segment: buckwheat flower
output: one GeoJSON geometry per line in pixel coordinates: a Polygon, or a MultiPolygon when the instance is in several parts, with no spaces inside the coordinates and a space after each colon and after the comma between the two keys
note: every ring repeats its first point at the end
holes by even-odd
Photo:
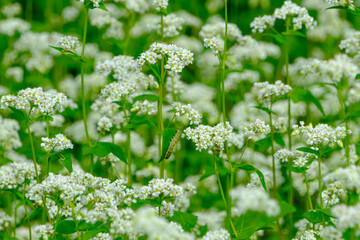
{"type": "Polygon", "coordinates": [[[252,32],[254,33],[258,32],[260,33],[265,32],[263,31],[269,27],[273,27],[276,20],[276,17],[269,15],[263,15],[265,16],[257,17],[251,22],[250,27],[252,28],[252,32]]]}
{"type": "Polygon", "coordinates": [[[130,111],[133,112],[138,111],[138,114],[141,115],[145,114],[150,115],[155,115],[157,112],[157,102],[153,102],[146,100],[142,101],[136,101],[133,105],[130,111]]]}
{"type": "Polygon", "coordinates": [[[243,186],[239,185],[239,186],[231,190],[230,193],[231,196],[235,205],[233,209],[232,216],[240,216],[245,213],[249,210],[260,212],[265,212],[269,216],[277,216],[280,212],[280,208],[277,201],[275,199],[271,199],[268,193],[261,188],[256,187],[252,188],[247,188],[243,186]]]}
{"type": "Polygon", "coordinates": [[[345,50],[345,53],[348,54],[358,54],[358,53],[360,49],[360,31],[359,33],[358,31],[354,33],[352,37],[346,39],[341,41],[339,47],[340,49],[345,50]]]}
{"type": "MultiPolygon", "coordinates": [[[[205,39],[205,38],[210,39],[214,38],[215,37],[220,40],[223,40],[225,35],[225,22],[221,20],[216,22],[212,24],[206,24],[204,25],[199,33],[200,38],[205,39]]],[[[240,30],[235,23],[228,23],[228,40],[237,41],[242,35],[241,31],[240,30]]]]}
{"type": "Polygon", "coordinates": [[[8,228],[10,225],[13,219],[12,217],[7,215],[3,210],[0,210],[0,231],[2,231],[8,228]]]}
{"type": "Polygon", "coordinates": [[[185,105],[180,103],[181,102],[173,102],[172,105],[175,111],[175,115],[178,116],[183,116],[190,121],[190,125],[194,125],[192,124],[198,125],[201,123],[202,119],[202,115],[189,104],[185,105]]]}
{"type": "Polygon", "coordinates": [[[346,131],[345,127],[336,127],[335,129],[330,126],[326,124],[319,124],[314,128],[311,123],[306,127],[303,122],[300,122],[300,126],[296,125],[293,126],[294,131],[293,131],[292,135],[299,135],[305,137],[307,145],[317,148],[328,146],[333,147],[337,145],[343,146],[342,141],[348,133],[346,131]]]}
{"type": "Polygon", "coordinates": [[[336,169],[332,172],[328,174],[324,177],[324,182],[327,183],[339,182],[344,188],[350,190],[350,191],[355,190],[358,192],[360,191],[360,166],[350,165],[349,167],[343,168],[338,168],[336,169]]]}
{"type": "Polygon", "coordinates": [[[94,237],[89,239],[92,240],[113,240],[113,237],[108,233],[99,233],[94,237]]]}
{"type": "MultiPolygon", "coordinates": [[[[33,181],[36,177],[36,175],[35,168],[33,163],[25,162],[16,162],[8,164],[7,164],[0,167],[0,189],[16,189],[24,184],[26,180],[28,180],[33,181]]],[[[38,174],[40,174],[40,170],[39,166],[37,166],[38,170],[38,174]]]]}
{"type": "Polygon", "coordinates": [[[348,101],[351,103],[355,103],[360,101],[360,82],[355,82],[351,88],[350,89],[348,93],[348,101]]]}
{"type": "Polygon", "coordinates": [[[319,235],[322,239],[335,240],[344,240],[342,232],[338,229],[333,226],[327,226],[320,230],[320,234],[319,235]]]}
{"type": "Polygon", "coordinates": [[[75,51],[75,50],[78,46],[79,45],[79,41],[77,37],[71,36],[66,36],[62,37],[58,40],[57,45],[64,49],[64,50],[69,51],[75,51]]]}
{"type": "Polygon", "coordinates": [[[352,0],[327,0],[325,1],[332,5],[339,6],[339,5],[344,7],[348,7],[349,9],[354,11],[355,9],[354,1],[352,0]]]}
{"type": "Polygon", "coordinates": [[[11,3],[2,7],[1,12],[4,15],[8,18],[12,18],[16,15],[20,14],[22,12],[22,8],[20,3],[11,3]]]}
{"type": "Polygon", "coordinates": [[[49,152],[53,150],[56,152],[59,152],[66,149],[71,149],[73,148],[73,144],[71,142],[65,135],[61,134],[58,134],[54,137],[56,138],[46,138],[44,137],[40,139],[42,140],[41,147],[47,152],[49,152]]]}
{"type": "Polygon", "coordinates": [[[205,47],[209,47],[214,53],[216,55],[223,52],[224,45],[224,41],[221,39],[214,37],[210,39],[206,38],[204,38],[204,43],[205,47]]]}
{"type": "Polygon", "coordinates": [[[18,148],[22,146],[22,143],[19,137],[18,131],[20,130],[20,126],[18,122],[15,120],[2,118],[0,115],[0,146],[1,146],[7,150],[10,150],[18,148]]]}
{"type": "Polygon", "coordinates": [[[258,135],[266,135],[270,133],[270,126],[263,121],[258,119],[256,121],[247,126],[244,126],[245,136],[249,137],[248,138],[248,139],[252,139],[258,135]]]}
{"type": "Polygon", "coordinates": [[[327,186],[326,190],[322,191],[322,196],[324,203],[325,206],[329,206],[329,207],[337,204],[338,202],[339,204],[340,199],[343,199],[346,195],[342,185],[340,182],[334,182],[327,186]]]}
{"type": "Polygon", "coordinates": [[[275,84],[269,84],[269,82],[265,82],[255,83],[252,89],[252,91],[254,94],[256,99],[262,104],[269,103],[275,100],[281,96],[285,95],[290,92],[293,89],[288,85],[283,84],[280,80],[276,80],[275,84]]]}
{"type": "Polygon", "coordinates": [[[144,0],[114,0],[114,2],[123,2],[128,10],[142,14],[143,14],[148,10],[150,6],[148,1],[144,0]]]}
{"type": "MultiPolygon", "coordinates": [[[[182,30],[182,26],[184,23],[184,19],[180,17],[173,13],[171,13],[163,17],[163,25],[164,37],[166,37],[171,38],[179,35],[181,30],[182,30]]],[[[161,18],[157,17],[152,22],[147,24],[148,30],[149,32],[154,31],[155,31],[159,34],[161,34],[161,18]]]]}
{"type": "Polygon", "coordinates": [[[98,124],[97,130],[101,132],[110,131],[110,128],[114,127],[113,126],[112,122],[111,121],[108,117],[104,116],[98,121],[97,126],[98,124]]]}
{"type": "Polygon", "coordinates": [[[210,231],[209,230],[201,240],[230,240],[231,235],[230,234],[227,230],[223,229],[219,229],[221,230],[210,231]]]}
{"type": "Polygon", "coordinates": [[[19,67],[11,67],[13,68],[8,68],[6,71],[5,76],[9,78],[13,78],[16,82],[22,82],[24,74],[24,72],[23,68],[19,67]]]}
{"type": "Polygon", "coordinates": [[[292,239],[294,240],[316,240],[319,235],[319,231],[313,230],[314,229],[310,229],[306,230],[297,232],[296,237],[292,239]]]}
{"type": "Polygon", "coordinates": [[[95,67],[95,72],[99,73],[99,74],[104,76],[107,77],[112,73],[113,73],[113,77],[117,80],[123,80],[127,78],[130,78],[132,74],[137,73],[140,71],[139,66],[138,66],[136,61],[132,56],[120,55],[113,58],[112,59],[97,63],[95,67]]]}
{"type": "Polygon", "coordinates": [[[53,226],[48,223],[44,225],[41,225],[35,226],[34,230],[34,234],[36,238],[46,240],[50,239],[51,236],[54,230],[53,231],[53,226]]]}
{"type": "Polygon", "coordinates": [[[162,9],[166,9],[168,6],[168,0],[153,0],[153,5],[157,11],[161,11],[162,9]]]}
{"type": "MultiPolygon", "coordinates": [[[[97,8],[101,5],[98,5],[104,0],[90,0],[92,4],[95,8],[97,8]]],[[[85,0],[80,0],[80,2],[84,3],[85,0]]]]}
{"type": "Polygon", "coordinates": [[[344,232],[349,228],[354,228],[356,229],[355,233],[355,237],[360,235],[360,231],[359,231],[357,226],[359,226],[360,224],[360,204],[353,205],[351,206],[346,206],[345,204],[341,204],[339,205],[335,205],[331,210],[332,215],[336,218],[336,226],[339,231],[344,232]]]}
{"type": "Polygon", "coordinates": [[[193,55],[190,51],[175,45],[171,44],[157,43],[153,43],[150,47],[150,49],[140,55],[140,56],[137,60],[138,65],[142,66],[146,63],[151,64],[156,64],[157,60],[161,59],[163,55],[167,57],[167,62],[166,60],[165,68],[170,76],[174,76],[182,71],[185,67],[193,62],[193,55]]]}
{"type": "Polygon", "coordinates": [[[306,29],[313,29],[317,24],[315,20],[309,14],[306,8],[301,7],[290,1],[285,1],[282,7],[275,9],[273,15],[266,15],[262,17],[258,17],[254,19],[254,20],[250,25],[254,33],[258,32],[261,33],[269,27],[273,27],[276,19],[280,19],[284,20],[288,18],[292,20],[292,26],[294,30],[302,29],[302,26],[305,25],[306,29]]]}
{"type": "Polygon", "coordinates": [[[154,199],[160,196],[165,197],[183,197],[185,191],[183,187],[173,184],[174,180],[169,178],[167,179],[153,179],[149,182],[148,186],[144,186],[139,189],[139,195],[140,199],[154,199]]]}
{"type": "Polygon", "coordinates": [[[200,125],[195,128],[191,128],[189,127],[184,130],[184,135],[188,140],[192,140],[196,146],[196,150],[200,151],[203,149],[207,150],[211,154],[214,152],[216,152],[224,150],[224,144],[228,139],[233,130],[232,126],[228,122],[224,123],[220,123],[213,127],[205,125],[200,125]]]}
{"type": "Polygon", "coordinates": [[[14,36],[15,32],[24,33],[30,29],[31,25],[27,22],[19,18],[11,18],[7,19],[0,21],[0,33],[9,36],[14,36]]]}

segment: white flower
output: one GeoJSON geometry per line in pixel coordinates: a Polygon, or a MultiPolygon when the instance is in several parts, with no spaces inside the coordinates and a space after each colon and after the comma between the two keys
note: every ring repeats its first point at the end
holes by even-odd
{"type": "Polygon", "coordinates": [[[265,123],[264,121],[257,119],[256,121],[247,126],[244,126],[245,136],[247,136],[249,140],[250,139],[251,139],[258,135],[266,135],[270,133],[270,126],[266,124],[265,123]]]}
{"type": "Polygon", "coordinates": [[[270,102],[275,100],[281,96],[285,95],[290,92],[293,89],[288,85],[283,84],[280,80],[276,80],[275,84],[269,84],[269,82],[263,82],[255,83],[252,89],[252,91],[259,102],[263,104],[266,103],[270,103],[270,102]]]}
{"type": "Polygon", "coordinates": [[[98,121],[97,126],[98,124],[97,130],[101,132],[104,131],[110,131],[110,128],[114,127],[113,126],[112,122],[111,121],[108,117],[105,116],[103,117],[98,121]]]}
{"type": "Polygon", "coordinates": [[[227,230],[223,229],[219,229],[221,230],[209,231],[208,231],[204,237],[200,240],[230,240],[231,235],[230,234],[227,230]]]}
{"type": "Polygon", "coordinates": [[[201,122],[202,115],[189,104],[185,105],[184,105],[179,102],[176,102],[172,103],[173,108],[174,107],[176,116],[182,116],[184,115],[186,119],[187,119],[190,121],[190,125],[195,124],[195,125],[199,125],[201,122]]]}
{"type": "Polygon", "coordinates": [[[58,134],[54,137],[56,138],[47,138],[43,137],[41,140],[44,142],[42,144],[41,142],[41,147],[43,147],[46,152],[49,152],[53,150],[56,152],[58,152],[67,149],[71,149],[73,148],[73,144],[71,142],[65,135],[61,134],[58,134]]]}
{"type": "Polygon", "coordinates": [[[210,39],[208,38],[204,38],[204,43],[205,47],[209,47],[214,53],[216,55],[218,55],[220,51],[220,53],[222,53],[224,48],[224,41],[221,39],[214,37],[210,39]]]}
{"type": "Polygon", "coordinates": [[[161,9],[166,9],[168,6],[168,0],[153,0],[153,5],[157,11],[161,11],[161,9]]]}
{"type": "Polygon", "coordinates": [[[78,46],[79,45],[79,41],[77,37],[71,36],[66,36],[62,37],[58,40],[57,45],[58,45],[65,50],[70,51],[75,51],[75,50],[78,46]]]}

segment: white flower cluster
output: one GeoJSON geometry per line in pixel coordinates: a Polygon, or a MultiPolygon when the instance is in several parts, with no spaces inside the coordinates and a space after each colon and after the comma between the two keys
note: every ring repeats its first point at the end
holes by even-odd
{"type": "Polygon", "coordinates": [[[322,191],[322,196],[324,204],[327,207],[325,208],[338,204],[340,200],[340,198],[344,198],[346,195],[342,185],[340,182],[334,182],[327,186],[326,190],[322,191]]]}
{"type": "Polygon", "coordinates": [[[270,43],[257,41],[250,36],[244,36],[237,40],[240,43],[235,45],[229,49],[228,53],[230,57],[231,61],[235,61],[236,63],[246,61],[250,61],[253,63],[257,63],[260,61],[264,60],[269,57],[273,57],[275,58],[279,57],[281,52],[279,47],[277,45],[270,43]]]}
{"type": "Polygon", "coordinates": [[[41,147],[47,152],[53,151],[58,152],[67,149],[71,149],[73,148],[73,144],[71,142],[65,135],[61,134],[58,134],[54,137],[56,138],[50,138],[44,137],[40,139],[42,140],[41,147]]]}
{"type": "Polygon", "coordinates": [[[355,80],[357,74],[360,70],[356,63],[354,63],[354,60],[349,57],[345,54],[337,54],[334,59],[327,60],[323,60],[313,59],[306,64],[301,71],[303,74],[314,73],[319,74],[323,77],[323,81],[329,80],[338,83],[344,78],[348,79],[350,83],[355,80]]]}
{"type": "Polygon", "coordinates": [[[63,37],[62,37],[58,40],[57,45],[64,49],[64,50],[71,51],[75,51],[75,50],[79,45],[79,41],[77,37],[71,36],[65,36],[63,37]]]}
{"type": "Polygon", "coordinates": [[[149,240],[167,239],[176,240],[195,240],[195,236],[192,234],[186,232],[182,229],[180,225],[173,222],[169,223],[166,219],[158,216],[154,209],[150,208],[142,208],[138,210],[138,211],[134,219],[135,230],[140,233],[146,235],[149,240]]]}
{"type": "MultiPolygon", "coordinates": [[[[16,163],[11,163],[0,167],[0,189],[15,189],[20,186],[27,180],[33,181],[36,176],[35,168],[33,163],[19,162],[14,162],[16,163]]],[[[38,174],[40,174],[40,168],[41,167],[37,166],[38,170],[38,174]]]]}
{"type": "Polygon", "coordinates": [[[360,166],[350,165],[349,167],[345,168],[338,168],[334,171],[328,174],[324,177],[324,182],[327,183],[339,182],[343,186],[347,189],[350,190],[356,190],[358,193],[360,190],[360,166]]]}
{"type": "Polygon", "coordinates": [[[63,93],[59,93],[53,90],[47,92],[43,92],[42,88],[28,88],[18,92],[17,96],[11,95],[6,95],[1,97],[0,104],[0,109],[4,109],[10,106],[22,111],[29,112],[32,108],[32,112],[36,109],[43,113],[48,114],[52,114],[56,112],[63,112],[65,107],[75,108],[77,107],[75,103],[71,100],[66,97],[63,93]]]}
{"type": "Polygon", "coordinates": [[[31,26],[29,23],[19,18],[11,18],[9,19],[8,19],[0,21],[0,33],[9,36],[14,36],[14,35],[16,32],[23,33],[29,30],[31,26]]]}
{"type": "Polygon", "coordinates": [[[268,193],[264,191],[261,187],[247,188],[243,186],[239,185],[239,186],[231,190],[230,193],[231,196],[235,205],[231,214],[235,216],[240,216],[245,213],[249,210],[260,212],[265,212],[269,216],[277,216],[280,212],[280,208],[276,199],[271,199],[268,193]]]}
{"type": "Polygon", "coordinates": [[[225,91],[237,90],[238,86],[239,83],[243,81],[257,82],[260,78],[260,74],[258,72],[250,70],[244,70],[243,72],[239,73],[236,72],[228,74],[224,83],[225,85],[225,91]]]}
{"type": "Polygon", "coordinates": [[[132,74],[137,73],[140,71],[139,66],[138,66],[136,61],[132,56],[120,55],[119,55],[110,60],[107,60],[103,62],[96,64],[95,68],[95,72],[96,72],[103,76],[108,77],[109,74],[113,72],[113,75],[114,79],[121,80],[127,80],[127,78],[130,78],[132,74]]]}
{"type": "Polygon", "coordinates": [[[1,146],[7,150],[9,150],[21,147],[22,145],[18,132],[20,129],[19,123],[15,120],[2,118],[2,116],[0,116],[0,146],[1,146]]]}
{"type": "Polygon", "coordinates": [[[341,204],[333,207],[331,210],[332,215],[337,219],[336,225],[337,229],[341,231],[342,232],[346,231],[348,228],[352,228],[356,229],[355,233],[356,237],[360,235],[360,231],[357,226],[360,226],[360,204],[358,204],[351,206],[346,206],[345,204],[341,204]]]}
{"type": "Polygon", "coordinates": [[[283,84],[280,80],[276,80],[275,84],[269,84],[269,82],[263,82],[255,83],[252,89],[252,91],[259,102],[263,104],[265,103],[269,103],[273,101],[274,101],[281,96],[285,95],[290,92],[293,89],[288,85],[283,84]]]}
{"type": "Polygon", "coordinates": [[[209,230],[201,240],[230,240],[231,235],[230,234],[227,230],[223,229],[219,229],[221,230],[210,231],[209,230]]]}
{"type": "Polygon", "coordinates": [[[108,233],[99,233],[94,237],[89,240],[113,240],[113,237],[108,233]]]}
{"type": "Polygon", "coordinates": [[[95,102],[96,105],[98,101],[103,102],[107,102],[111,103],[115,101],[122,101],[124,97],[128,96],[129,95],[135,91],[136,84],[134,82],[122,81],[120,82],[113,82],[107,85],[102,89],[99,97],[95,102]]]}
{"type": "Polygon", "coordinates": [[[202,119],[202,115],[189,104],[185,105],[180,103],[181,102],[173,102],[172,105],[175,111],[175,115],[178,116],[182,116],[184,115],[186,119],[187,119],[190,121],[190,125],[194,125],[192,124],[198,125],[201,123],[202,119]]]}
{"type": "Polygon", "coordinates": [[[193,62],[193,55],[190,51],[178,46],[171,44],[157,43],[153,43],[150,47],[150,49],[145,52],[141,54],[137,61],[139,65],[143,66],[146,62],[150,64],[156,64],[157,60],[162,58],[162,55],[167,56],[167,60],[165,65],[165,69],[167,69],[170,76],[174,76],[182,71],[185,67],[193,62]]]}
{"type": "MultiPolygon", "coordinates": [[[[199,33],[200,38],[205,39],[205,38],[210,39],[214,37],[223,40],[225,35],[225,22],[221,21],[217,21],[216,23],[210,24],[206,24],[204,25],[199,33]]],[[[228,23],[228,39],[230,40],[237,41],[242,35],[241,31],[239,29],[236,24],[230,23],[228,23]]]]}
{"type": "Polygon", "coordinates": [[[154,178],[156,179],[152,179],[149,183],[148,186],[144,186],[140,189],[139,196],[142,199],[154,199],[160,196],[164,198],[167,197],[183,197],[186,190],[182,187],[174,184],[174,180],[169,178],[167,179],[162,179],[154,178]]]}
{"type": "Polygon", "coordinates": [[[8,18],[12,18],[16,15],[21,14],[22,10],[21,4],[19,3],[11,3],[4,5],[1,9],[1,13],[7,17],[8,18]]]}
{"type": "Polygon", "coordinates": [[[358,54],[360,49],[360,32],[358,31],[354,33],[352,37],[346,39],[341,41],[339,47],[340,49],[345,50],[345,53],[348,54],[358,54]]]}
{"type": "Polygon", "coordinates": [[[295,30],[302,29],[302,25],[305,25],[306,29],[313,29],[317,24],[315,20],[309,14],[306,8],[301,7],[296,4],[289,1],[285,1],[282,7],[275,9],[273,15],[266,15],[262,17],[258,17],[254,19],[254,21],[249,25],[254,33],[258,32],[262,33],[268,26],[272,27],[277,19],[281,19],[284,20],[288,18],[288,17],[292,18],[293,28],[295,30]]]}
{"type": "Polygon", "coordinates": [[[351,10],[355,10],[355,8],[354,1],[352,0],[326,0],[328,3],[333,5],[337,6],[341,5],[339,6],[347,7],[351,10]]]}
{"type": "Polygon", "coordinates": [[[216,37],[211,37],[213,38],[204,38],[204,43],[205,47],[209,47],[214,53],[216,55],[223,52],[224,48],[224,42],[223,40],[216,37]]]}
{"type": "Polygon", "coordinates": [[[97,130],[101,132],[110,131],[110,128],[114,127],[113,126],[111,119],[107,118],[109,117],[104,116],[98,121],[97,126],[97,130]]]}
{"type": "Polygon", "coordinates": [[[4,231],[3,230],[8,228],[9,227],[11,223],[13,218],[9,216],[2,210],[0,210],[0,231],[4,231]]]}
{"type": "Polygon", "coordinates": [[[114,0],[114,2],[121,2],[125,3],[125,5],[128,10],[142,14],[146,12],[149,8],[150,7],[148,1],[146,0],[114,0]]]}
{"type": "Polygon", "coordinates": [[[37,239],[41,239],[46,240],[51,239],[51,236],[54,231],[53,226],[50,224],[48,223],[44,225],[39,225],[35,226],[34,230],[34,234],[37,239]]]}
{"type": "MultiPolygon", "coordinates": [[[[164,37],[166,37],[171,38],[179,35],[181,30],[182,30],[182,26],[184,23],[184,19],[180,17],[173,13],[171,13],[163,17],[163,25],[164,37]]],[[[149,24],[147,24],[148,30],[149,32],[154,31],[155,31],[159,34],[161,34],[161,20],[159,16],[158,18],[154,19],[154,21],[149,24]]]]}
{"type": "Polygon", "coordinates": [[[139,116],[140,115],[144,114],[151,115],[155,115],[157,112],[157,103],[155,102],[153,102],[146,100],[142,101],[136,101],[133,105],[130,111],[133,112],[138,111],[139,116]]]}
{"type": "Polygon", "coordinates": [[[168,0],[153,0],[153,5],[157,11],[161,11],[161,9],[166,9],[168,6],[168,0]]]}
{"type": "Polygon", "coordinates": [[[330,126],[326,124],[319,124],[314,128],[311,123],[307,126],[304,125],[304,122],[300,122],[300,126],[296,125],[293,126],[294,131],[293,131],[292,135],[296,135],[305,136],[307,145],[312,146],[316,148],[327,146],[333,147],[337,145],[343,146],[342,141],[347,135],[346,128],[337,126],[335,129],[330,126]]]}
{"type": "Polygon", "coordinates": [[[192,140],[196,146],[196,150],[208,149],[209,153],[212,154],[212,153],[224,150],[224,144],[228,139],[233,130],[233,128],[228,121],[225,125],[222,122],[213,127],[205,125],[200,125],[193,129],[189,127],[184,130],[184,135],[188,140],[192,140]]]}
{"type": "Polygon", "coordinates": [[[260,135],[266,135],[270,133],[270,126],[263,121],[258,119],[255,119],[257,120],[249,125],[245,126],[244,125],[245,136],[249,137],[247,138],[249,139],[253,139],[255,136],[260,135]]]}
{"type": "Polygon", "coordinates": [[[288,163],[292,164],[296,167],[304,167],[306,163],[310,160],[316,159],[317,157],[316,155],[299,151],[291,151],[287,149],[281,149],[277,151],[274,156],[277,161],[284,163],[288,163]]]}

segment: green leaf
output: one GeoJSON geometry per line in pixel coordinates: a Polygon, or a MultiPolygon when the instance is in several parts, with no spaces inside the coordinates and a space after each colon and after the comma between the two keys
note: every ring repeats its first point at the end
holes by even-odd
{"type": "Polygon", "coordinates": [[[214,167],[206,166],[205,167],[205,173],[200,177],[199,181],[201,181],[215,174],[215,170],[214,167]]]}
{"type": "Polygon", "coordinates": [[[307,147],[302,147],[298,148],[295,150],[299,151],[313,154],[319,156],[319,153],[315,150],[311,148],[307,147]]]}
{"type": "Polygon", "coordinates": [[[323,221],[323,214],[321,212],[315,211],[310,211],[306,212],[303,216],[305,218],[310,222],[314,224],[319,223],[323,221]]]}
{"type": "Polygon", "coordinates": [[[274,141],[279,145],[282,147],[285,147],[285,143],[280,133],[274,133],[274,141]]]}
{"type": "Polygon", "coordinates": [[[291,93],[291,98],[294,103],[297,103],[301,101],[309,103],[313,103],[325,117],[325,113],[320,102],[309,90],[301,88],[294,88],[291,93]]]}
{"type": "Polygon", "coordinates": [[[287,168],[291,171],[297,173],[306,173],[306,168],[299,167],[295,167],[290,165],[285,165],[283,166],[287,168]]]}
{"type": "Polygon", "coordinates": [[[356,149],[356,153],[359,157],[360,155],[360,141],[358,142],[357,142],[355,147],[356,149]]]}
{"type": "Polygon", "coordinates": [[[254,233],[260,229],[261,229],[266,226],[266,222],[267,223],[271,220],[266,214],[252,211],[247,211],[246,213],[239,218],[234,222],[235,227],[238,231],[238,235],[237,240],[250,238],[254,233]]]}
{"type": "Polygon", "coordinates": [[[282,35],[287,36],[298,36],[304,38],[306,38],[306,35],[301,32],[294,30],[289,30],[285,32],[282,32],[282,35]]]}
{"type": "Polygon", "coordinates": [[[15,116],[15,118],[19,121],[23,121],[27,122],[28,120],[28,118],[24,112],[13,107],[9,106],[9,107],[13,112],[15,116]]]}
{"type": "Polygon", "coordinates": [[[279,206],[280,204],[280,213],[279,217],[281,217],[281,218],[291,213],[292,213],[296,212],[296,208],[288,203],[284,201],[280,201],[279,206]]]}
{"type": "Polygon", "coordinates": [[[190,213],[182,212],[178,211],[174,211],[174,215],[168,219],[171,221],[174,221],[178,223],[182,226],[184,230],[190,232],[192,228],[194,228],[197,222],[198,217],[190,213]]]}
{"type": "Polygon", "coordinates": [[[89,231],[86,232],[81,238],[82,240],[86,240],[90,239],[94,237],[99,233],[102,232],[106,232],[107,230],[103,225],[102,227],[89,231]]]}
{"type": "Polygon", "coordinates": [[[60,160],[64,167],[71,173],[72,171],[72,158],[70,154],[70,153],[65,152],[67,153],[64,153],[60,154],[60,160]]]}
{"type": "Polygon", "coordinates": [[[72,220],[64,220],[59,222],[56,228],[56,232],[62,234],[71,234],[76,232],[76,223],[72,220]]]}
{"type": "Polygon", "coordinates": [[[111,153],[112,153],[122,161],[125,163],[127,163],[126,157],[121,147],[115,144],[107,142],[98,142],[92,149],[92,153],[99,157],[104,157],[111,153]]]}
{"type": "Polygon", "coordinates": [[[237,166],[238,168],[246,171],[252,172],[256,170],[256,168],[250,164],[244,163],[242,164],[237,166]]]}
{"type": "Polygon", "coordinates": [[[355,10],[355,11],[350,9],[346,6],[342,6],[338,5],[340,6],[333,6],[326,9],[326,10],[333,9],[338,9],[345,10],[350,13],[357,16],[360,16],[360,14],[359,10],[355,10]]]}
{"type": "Polygon", "coordinates": [[[134,102],[138,101],[142,101],[146,100],[154,102],[154,101],[158,101],[159,100],[159,96],[150,94],[142,94],[144,95],[140,95],[134,98],[133,100],[134,102]]]}
{"type": "Polygon", "coordinates": [[[177,131],[176,129],[167,129],[162,132],[163,138],[163,143],[162,154],[159,160],[159,162],[163,161],[165,157],[167,151],[169,147],[171,140],[177,131]]]}
{"type": "Polygon", "coordinates": [[[256,108],[265,112],[269,114],[272,113],[270,114],[278,115],[276,113],[265,107],[261,106],[254,106],[254,108],[256,108]]]}
{"type": "Polygon", "coordinates": [[[258,176],[263,187],[266,192],[267,190],[265,179],[263,173],[258,169],[256,169],[256,173],[258,176]]]}
{"type": "Polygon", "coordinates": [[[271,146],[271,137],[266,137],[264,138],[259,140],[255,142],[254,149],[256,151],[263,152],[263,153],[267,151],[271,146]]]}
{"type": "Polygon", "coordinates": [[[271,34],[265,33],[264,35],[270,36],[271,37],[280,44],[285,44],[285,45],[289,44],[288,40],[283,36],[278,34],[271,34]]]}

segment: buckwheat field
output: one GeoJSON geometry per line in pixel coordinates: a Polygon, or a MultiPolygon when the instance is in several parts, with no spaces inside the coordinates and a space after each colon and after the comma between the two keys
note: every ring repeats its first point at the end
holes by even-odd
{"type": "Polygon", "coordinates": [[[360,240],[360,30],[360,4],[352,0],[59,0],[0,0],[0,240],[69,240],[238,240],[242,239],[297,240],[360,240]]]}

